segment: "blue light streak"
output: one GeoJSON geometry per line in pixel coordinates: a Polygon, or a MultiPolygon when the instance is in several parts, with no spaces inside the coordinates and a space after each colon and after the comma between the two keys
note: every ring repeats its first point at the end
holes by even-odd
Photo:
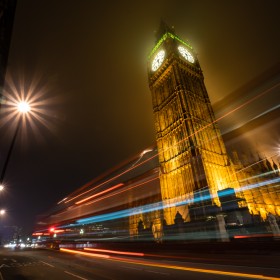
{"type": "MultiPolygon", "coordinates": [[[[184,200],[179,202],[174,201],[181,198],[175,198],[161,202],[154,203],[137,207],[104,214],[99,215],[86,218],[78,219],[75,224],[71,224],[74,226],[106,221],[118,219],[140,214],[148,213],[154,211],[160,210],[171,207],[176,207],[200,202],[209,200],[218,196],[217,194],[213,195],[207,194],[202,196],[184,200]]],[[[249,190],[267,185],[276,183],[280,182],[280,178],[277,178],[245,186],[235,190],[236,193],[249,190]]],[[[226,196],[232,193],[232,189],[228,189],[219,195],[222,196],[226,196]]]]}

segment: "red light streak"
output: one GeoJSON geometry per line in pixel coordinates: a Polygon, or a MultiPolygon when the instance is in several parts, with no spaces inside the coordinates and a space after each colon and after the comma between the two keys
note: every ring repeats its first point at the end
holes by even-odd
{"type": "Polygon", "coordinates": [[[108,258],[110,258],[110,256],[109,255],[99,254],[90,253],[76,250],[61,248],[60,247],[60,251],[68,253],[77,254],[84,255],[90,257],[108,258]]]}
{"type": "Polygon", "coordinates": [[[80,204],[97,196],[99,196],[103,194],[111,191],[120,187],[124,185],[125,184],[122,183],[118,184],[112,187],[98,193],[90,196],[79,201],[74,204],[80,204]]]}
{"type": "Polygon", "coordinates": [[[239,239],[254,238],[270,237],[280,237],[280,234],[251,234],[249,235],[238,235],[234,236],[234,239],[239,239]]]}
{"type": "Polygon", "coordinates": [[[106,253],[119,254],[124,255],[139,256],[144,256],[144,253],[131,252],[121,251],[108,250],[100,249],[84,248],[84,250],[89,251],[93,251],[106,253]]]}
{"type": "Polygon", "coordinates": [[[74,197],[67,200],[64,200],[64,203],[67,203],[85,194],[96,189],[103,184],[99,184],[101,185],[98,185],[82,193],[77,195],[74,197]]]}
{"type": "Polygon", "coordinates": [[[86,204],[87,205],[93,204],[94,203],[105,199],[119,194],[135,188],[150,182],[155,180],[159,178],[158,175],[157,177],[146,181],[142,183],[140,183],[134,186],[127,188],[124,190],[122,190],[113,194],[110,194],[106,196],[102,197],[91,202],[86,204]]]}

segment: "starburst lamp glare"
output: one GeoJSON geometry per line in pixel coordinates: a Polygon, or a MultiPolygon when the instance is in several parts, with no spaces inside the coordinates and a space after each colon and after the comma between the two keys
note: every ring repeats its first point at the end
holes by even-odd
{"type": "Polygon", "coordinates": [[[28,103],[26,101],[22,101],[18,103],[17,107],[19,111],[19,112],[24,113],[28,113],[30,111],[30,107],[28,103]]]}

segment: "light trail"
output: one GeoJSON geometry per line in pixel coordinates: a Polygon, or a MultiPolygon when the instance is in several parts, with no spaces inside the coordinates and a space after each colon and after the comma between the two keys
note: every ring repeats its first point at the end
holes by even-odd
{"type": "Polygon", "coordinates": [[[276,277],[267,276],[258,274],[252,274],[236,272],[226,271],[220,270],[204,269],[191,267],[174,265],[151,262],[145,261],[147,262],[141,261],[134,261],[126,259],[126,260],[119,258],[112,258],[109,260],[114,261],[116,261],[140,265],[153,267],[162,268],[172,269],[186,271],[201,273],[220,275],[223,275],[232,277],[236,277],[240,278],[241,277],[250,279],[263,280],[280,280],[280,278],[276,277]]]}
{"type": "Polygon", "coordinates": [[[272,237],[280,237],[280,234],[276,234],[269,233],[265,234],[256,234],[240,235],[236,235],[232,237],[235,239],[239,239],[254,238],[272,237]]]}
{"type": "Polygon", "coordinates": [[[280,105],[276,105],[278,106],[275,106],[267,110],[248,120],[248,119],[245,121],[241,123],[237,124],[234,126],[224,131],[224,135],[226,133],[229,133],[240,128],[245,125],[252,121],[257,119],[269,113],[275,111],[273,110],[277,110],[280,106],[280,105]]]}
{"type": "MultiPolygon", "coordinates": [[[[138,187],[146,185],[146,184],[159,179],[158,175],[157,177],[153,178],[149,180],[147,180],[141,183],[134,185],[123,190],[117,191],[117,192],[112,194],[108,194],[92,201],[85,204],[88,205],[104,200],[113,196],[118,195],[125,192],[133,189],[138,187]]],[[[68,212],[68,210],[66,210],[64,211],[59,213],[59,215],[60,215],[64,214],[68,212]]],[[[35,235],[42,235],[42,233],[36,233],[36,232],[32,234],[35,235]]],[[[64,230],[54,230],[56,231],[59,233],[60,233],[64,230]]],[[[59,226],[61,227],[56,227],[59,228],[64,228],[68,226],[59,226]]],[[[76,207],[81,207],[84,205],[82,204],[78,206],[76,207]]],[[[48,231],[48,229],[44,229],[43,231],[48,231]]],[[[96,211],[99,211],[97,208],[96,211]]],[[[42,231],[42,230],[43,229],[39,230],[42,231]]]]}
{"type": "Polygon", "coordinates": [[[151,160],[156,157],[160,154],[163,153],[185,141],[191,137],[209,127],[233,113],[237,111],[256,100],[266,94],[280,85],[280,83],[277,83],[277,84],[264,91],[248,100],[242,104],[233,109],[210,123],[204,126],[195,132],[191,134],[179,141],[174,145],[165,149],[160,153],[158,153],[139,163],[133,166],[103,182],[99,184],[93,188],[86,191],[72,198],[65,200],[64,203],[67,203],[91,191],[114,180],[127,173],[135,169],[151,160]]]}
{"type": "Polygon", "coordinates": [[[280,108],[280,104],[277,105],[267,110],[251,119],[250,121],[253,120],[257,119],[264,115],[266,115],[266,114],[271,112],[279,108],[280,108]]]}
{"type": "MultiPolygon", "coordinates": [[[[185,141],[196,134],[211,126],[215,123],[217,123],[217,122],[242,108],[251,103],[257,99],[268,93],[270,91],[276,88],[280,85],[280,83],[277,84],[266,90],[257,95],[243,103],[222,116],[218,118],[212,122],[204,126],[193,133],[189,135],[183,139],[177,142],[175,146],[176,146],[182,142],[185,141]]],[[[164,150],[162,153],[172,148],[173,146],[164,150]]]]}
{"type": "Polygon", "coordinates": [[[86,224],[100,222],[104,221],[113,220],[143,213],[147,213],[153,211],[163,209],[163,206],[161,202],[151,204],[133,208],[118,211],[110,213],[103,214],[86,218],[78,219],[76,222],[77,224],[73,224],[73,226],[77,226],[78,223],[79,224],[86,224]]]}
{"type": "Polygon", "coordinates": [[[239,180],[239,182],[243,182],[249,180],[258,178],[272,175],[275,175],[275,172],[274,171],[270,171],[268,172],[262,173],[258,175],[253,176],[244,178],[244,179],[239,180]]]}
{"type": "Polygon", "coordinates": [[[143,257],[144,255],[144,253],[131,252],[121,251],[110,250],[100,249],[84,248],[84,250],[89,251],[100,252],[104,253],[108,253],[124,255],[135,256],[139,256],[143,257]]]}
{"type": "Polygon", "coordinates": [[[84,192],[79,194],[72,198],[68,199],[63,199],[65,204],[66,203],[67,203],[83,195],[84,195],[89,192],[95,190],[100,187],[116,179],[132,170],[133,170],[140,166],[146,162],[152,159],[158,155],[156,153],[156,155],[150,158],[149,158],[141,163],[134,166],[133,165],[129,168],[115,176],[105,181],[90,189],[84,192]]]}
{"type": "Polygon", "coordinates": [[[142,183],[140,183],[136,185],[129,187],[124,190],[119,191],[113,194],[105,195],[107,196],[98,199],[86,204],[87,205],[89,205],[105,199],[119,194],[133,189],[137,187],[142,186],[146,184],[155,180],[159,179],[158,175],[157,177],[146,181],[142,183]]]}
{"type": "Polygon", "coordinates": [[[60,248],[60,251],[63,252],[74,254],[78,254],[87,256],[92,257],[104,258],[107,259],[111,257],[109,255],[99,254],[95,254],[82,251],[74,250],[70,249],[60,248]]]}
{"type": "MultiPolygon", "coordinates": [[[[175,207],[183,205],[190,204],[207,200],[218,197],[218,195],[205,195],[199,198],[190,199],[181,201],[181,198],[179,197],[171,199],[165,205],[161,202],[146,205],[135,208],[127,209],[116,212],[104,214],[78,220],[77,223],[81,224],[85,223],[89,224],[90,223],[112,220],[126,217],[142,213],[146,213],[171,207],[175,207]]],[[[243,191],[263,186],[267,184],[274,184],[280,181],[280,178],[276,178],[274,179],[265,181],[241,187],[238,191],[238,189],[234,190],[238,193],[243,191]]],[[[95,203],[113,196],[127,191],[158,179],[158,177],[149,180],[141,183],[126,189],[113,194],[110,194],[104,197],[102,197],[91,202],[86,204],[87,205],[95,203]]],[[[226,196],[230,193],[230,189],[227,193],[226,190],[221,196],[226,196]]],[[[61,226],[60,228],[71,226],[76,226],[76,224],[61,226]]]]}
{"type": "Polygon", "coordinates": [[[121,184],[118,184],[103,191],[99,192],[95,194],[85,198],[77,202],[74,203],[77,204],[77,205],[89,200],[93,198],[104,194],[112,191],[125,185],[123,183],[119,183],[121,184]]]}
{"type": "MultiPolygon", "coordinates": [[[[158,202],[128,209],[118,211],[85,218],[80,219],[76,220],[76,224],[71,226],[75,226],[78,224],[86,224],[99,222],[117,219],[127,217],[134,215],[152,212],[152,211],[161,210],[166,208],[182,206],[182,205],[191,204],[199,202],[206,201],[219,196],[217,194],[213,195],[208,194],[198,198],[189,199],[177,202],[176,203],[177,198],[170,199],[164,202],[158,202]]],[[[263,182],[260,182],[242,187],[235,191],[237,192],[241,192],[245,190],[248,190],[259,187],[269,184],[273,184],[279,182],[280,182],[280,178],[274,178],[276,179],[267,180],[263,182]]],[[[224,192],[221,196],[226,196],[232,192],[229,190],[224,192]]]]}
{"type": "Polygon", "coordinates": [[[235,191],[240,192],[246,190],[252,189],[263,186],[270,184],[272,184],[280,182],[280,178],[274,178],[276,179],[265,180],[267,181],[260,182],[245,186],[242,187],[238,190],[235,191]]]}
{"type": "Polygon", "coordinates": [[[86,191],[75,196],[71,198],[67,199],[68,197],[62,200],[61,202],[68,203],[68,202],[72,201],[77,198],[88,193],[89,192],[93,191],[97,189],[106,183],[107,182],[104,182],[86,191]]]}
{"type": "MultiPolygon", "coordinates": [[[[164,263],[160,263],[155,261],[141,260],[135,260],[118,257],[108,256],[109,257],[105,257],[110,261],[127,263],[135,265],[138,265],[152,267],[177,270],[194,272],[199,273],[203,273],[215,275],[221,275],[233,277],[261,280],[280,280],[280,278],[276,277],[267,276],[259,274],[253,274],[237,272],[234,272],[222,270],[206,269],[190,267],[191,266],[175,265],[164,263]]],[[[100,257],[100,255],[98,254],[87,253],[80,251],[76,250],[64,249],[61,248],[60,250],[67,253],[78,254],[87,255],[85,256],[94,257],[100,257]]],[[[103,250],[106,251],[108,250],[103,250]]]]}
{"type": "MultiPolygon", "coordinates": [[[[130,190],[149,182],[154,181],[152,180],[157,180],[159,177],[153,179],[140,184],[138,184],[136,185],[121,191],[117,192],[113,194],[110,194],[86,204],[87,205],[92,204],[97,202],[119,194],[130,190]]],[[[77,202],[74,204],[80,204],[100,195],[105,194],[122,186],[124,185],[122,183],[105,190],[91,196],[77,202]]],[[[266,158],[264,159],[259,161],[238,171],[239,172],[256,164],[266,159],[266,158]]],[[[268,158],[270,158],[276,155],[278,154],[276,154],[272,156],[268,158]]],[[[265,176],[263,175],[258,175],[261,176],[265,176]]],[[[96,189],[98,187],[97,185],[96,189]]]]}

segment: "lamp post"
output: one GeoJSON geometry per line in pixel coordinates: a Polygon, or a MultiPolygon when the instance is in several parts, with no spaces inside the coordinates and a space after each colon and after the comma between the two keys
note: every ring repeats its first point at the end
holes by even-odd
{"type": "MultiPolygon", "coordinates": [[[[20,125],[22,121],[22,116],[21,116],[19,120],[10,146],[8,152],[4,165],[2,171],[0,179],[0,190],[3,190],[4,188],[3,182],[6,171],[11,155],[20,127],[20,125]]],[[[24,101],[22,101],[18,103],[16,109],[17,110],[19,114],[23,115],[24,114],[28,113],[31,109],[28,103],[24,101]]]]}

